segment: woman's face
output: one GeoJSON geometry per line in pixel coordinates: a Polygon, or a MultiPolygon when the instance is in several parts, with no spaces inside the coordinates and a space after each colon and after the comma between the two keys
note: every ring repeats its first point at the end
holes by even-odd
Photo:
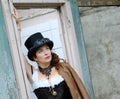
{"type": "Polygon", "coordinates": [[[46,45],[45,45],[41,47],[36,51],[36,56],[34,58],[35,61],[40,65],[50,64],[52,57],[50,48],[46,45]]]}

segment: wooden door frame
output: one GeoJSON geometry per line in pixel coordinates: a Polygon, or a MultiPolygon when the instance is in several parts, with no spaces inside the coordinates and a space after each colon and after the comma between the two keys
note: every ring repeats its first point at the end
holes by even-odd
{"type": "Polygon", "coordinates": [[[84,82],[82,74],[81,62],[80,61],[80,56],[78,55],[79,51],[77,43],[75,30],[73,18],[72,13],[70,9],[71,9],[69,0],[25,0],[11,0],[11,1],[13,2],[9,2],[10,0],[6,0],[1,0],[3,11],[7,33],[10,46],[11,54],[14,67],[15,73],[16,78],[18,86],[20,99],[29,99],[29,95],[27,83],[27,79],[25,71],[24,62],[22,56],[22,54],[20,46],[20,38],[19,33],[17,29],[15,21],[12,16],[12,11],[11,7],[13,3],[14,5],[17,9],[29,9],[30,7],[37,8],[54,8],[58,9],[58,11],[60,16],[61,26],[63,31],[62,39],[64,43],[65,58],[68,60],[71,65],[75,70],[81,78],[83,82],[84,82]]]}

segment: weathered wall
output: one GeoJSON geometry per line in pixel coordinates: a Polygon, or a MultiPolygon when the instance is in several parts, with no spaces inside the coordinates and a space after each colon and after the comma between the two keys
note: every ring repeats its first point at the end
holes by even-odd
{"type": "Polygon", "coordinates": [[[120,5],[120,1],[118,0],[77,0],[79,6],[96,6],[109,5],[120,5]]]}
{"type": "Polygon", "coordinates": [[[5,27],[3,16],[1,5],[0,3],[0,99],[19,99],[18,94],[18,90],[16,84],[15,76],[14,73],[13,66],[11,58],[10,51],[8,43],[8,40],[6,32],[5,27]]]}
{"type": "Polygon", "coordinates": [[[120,7],[99,7],[97,8],[80,8],[80,13],[81,17],[80,17],[82,24],[83,31],[85,43],[86,50],[89,64],[91,75],[93,87],[95,95],[95,99],[120,99],[120,71],[120,65],[120,32],[120,7]]]}

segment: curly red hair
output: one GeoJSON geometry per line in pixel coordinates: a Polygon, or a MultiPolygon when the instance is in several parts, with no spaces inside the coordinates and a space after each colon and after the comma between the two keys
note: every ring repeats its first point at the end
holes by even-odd
{"type": "Polygon", "coordinates": [[[52,52],[52,57],[51,64],[55,66],[59,63],[60,60],[58,55],[57,54],[52,52]]]}

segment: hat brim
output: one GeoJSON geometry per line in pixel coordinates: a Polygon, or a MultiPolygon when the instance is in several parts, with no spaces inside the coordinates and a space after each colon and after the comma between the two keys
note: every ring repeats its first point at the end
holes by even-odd
{"type": "MultiPolygon", "coordinates": [[[[32,49],[30,49],[27,55],[30,60],[33,61],[34,61],[33,56],[34,54],[38,49],[39,48],[45,45],[48,45],[51,51],[51,48],[52,50],[54,43],[50,40],[49,40],[45,41],[45,42],[41,44],[41,43],[36,44],[32,49]]],[[[45,39],[45,38],[44,37],[44,39],[45,39]]]]}

